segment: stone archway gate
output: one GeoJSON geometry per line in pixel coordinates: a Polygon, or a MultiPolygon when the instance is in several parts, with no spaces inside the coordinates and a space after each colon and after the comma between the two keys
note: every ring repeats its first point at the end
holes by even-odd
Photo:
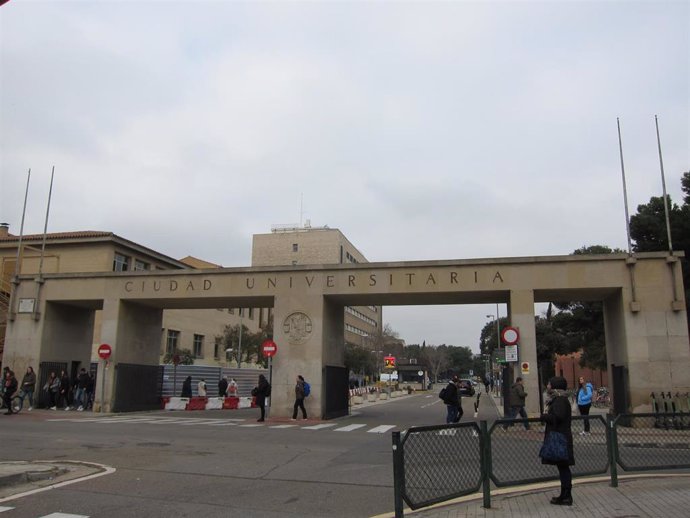
{"type": "MultiPolygon", "coordinates": [[[[101,341],[112,345],[112,363],[159,364],[163,309],[274,307],[274,340],[280,348],[274,359],[272,415],[286,416],[291,411],[295,375],[303,374],[313,386],[307,409],[313,415],[324,415],[326,396],[321,377],[325,366],[343,367],[344,306],[507,303],[510,323],[521,330],[520,359],[536,366],[535,302],[578,300],[604,301],[608,364],[627,369],[629,382],[622,395],[631,410],[648,410],[648,396],[652,390],[690,391],[690,350],[679,254],[645,253],[631,257],[626,254],[537,257],[250,268],[207,270],[45,275],[41,281],[20,276],[15,298],[19,310],[9,322],[4,359],[17,372],[23,372],[28,365],[79,358],[84,365],[90,361],[95,309],[102,311],[101,341]],[[21,312],[31,306],[30,299],[37,300],[33,312],[21,312]]],[[[115,376],[108,375],[104,395],[97,386],[97,404],[103,401],[105,410],[112,408],[115,376]]],[[[537,368],[524,376],[527,393],[538,394],[537,368]]],[[[538,397],[529,397],[528,412],[538,412],[538,397]]]]}

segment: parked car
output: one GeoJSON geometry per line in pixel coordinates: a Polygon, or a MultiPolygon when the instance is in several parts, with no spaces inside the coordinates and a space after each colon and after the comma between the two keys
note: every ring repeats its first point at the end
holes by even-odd
{"type": "Polygon", "coordinates": [[[467,379],[460,379],[460,383],[459,392],[461,396],[475,396],[475,389],[471,380],[467,379]]]}

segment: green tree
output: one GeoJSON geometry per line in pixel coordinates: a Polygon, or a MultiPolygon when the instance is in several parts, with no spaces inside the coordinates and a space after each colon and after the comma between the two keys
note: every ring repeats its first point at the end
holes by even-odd
{"type": "Polygon", "coordinates": [[[163,359],[163,363],[168,364],[172,364],[174,356],[178,355],[180,360],[178,364],[185,365],[194,365],[194,357],[190,349],[176,349],[172,352],[166,353],[163,359]]]}
{"type": "Polygon", "coordinates": [[[223,351],[232,350],[225,355],[228,362],[237,361],[239,356],[240,363],[254,363],[267,368],[267,359],[263,357],[260,348],[261,344],[266,340],[272,337],[272,327],[270,324],[262,328],[256,332],[251,332],[246,326],[242,324],[241,344],[240,346],[240,324],[234,325],[226,325],[222,335],[216,337],[216,339],[221,346],[223,351]]]}
{"type": "MultiPolygon", "coordinates": [[[[637,213],[630,218],[630,227],[631,237],[634,242],[634,248],[635,252],[660,251],[667,251],[669,248],[663,197],[652,197],[648,203],[637,206],[637,213]]],[[[685,257],[681,259],[681,264],[684,286],[689,329],[690,329],[690,279],[690,172],[684,172],[681,178],[681,188],[684,194],[682,207],[673,203],[670,196],[667,196],[672,243],[674,250],[684,251],[685,257]]]]}

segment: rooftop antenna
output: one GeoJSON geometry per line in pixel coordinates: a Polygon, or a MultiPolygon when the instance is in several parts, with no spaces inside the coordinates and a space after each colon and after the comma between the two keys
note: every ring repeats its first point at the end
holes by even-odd
{"type": "Polygon", "coordinates": [[[303,209],[303,193],[300,193],[300,204],[299,223],[299,227],[301,228],[303,224],[303,214],[304,216],[303,209]]]}

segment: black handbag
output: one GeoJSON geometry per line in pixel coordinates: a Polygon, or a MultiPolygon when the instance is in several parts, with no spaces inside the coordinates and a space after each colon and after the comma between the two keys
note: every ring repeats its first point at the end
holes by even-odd
{"type": "Polygon", "coordinates": [[[551,431],[545,435],[543,444],[538,455],[545,461],[554,463],[568,461],[569,457],[567,439],[563,433],[551,431]]]}

